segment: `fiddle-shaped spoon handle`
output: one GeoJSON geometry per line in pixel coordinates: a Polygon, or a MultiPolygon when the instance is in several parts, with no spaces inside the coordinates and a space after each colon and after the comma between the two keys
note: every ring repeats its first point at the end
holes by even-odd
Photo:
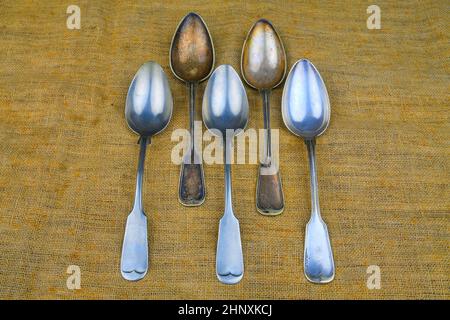
{"type": "Polygon", "coordinates": [[[219,280],[220,281],[225,284],[236,284],[242,279],[244,270],[242,247],[241,242],[239,222],[233,213],[232,202],[231,173],[231,164],[229,161],[225,161],[225,212],[220,221],[219,228],[217,248],[216,259],[216,274],[219,280]]]}
{"type": "Polygon", "coordinates": [[[190,100],[189,105],[190,133],[190,145],[188,154],[184,158],[180,173],[179,192],[179,199],[182,204],[186,206],[199,206],[204,202],[206,193],[205,190],[205,186],[204,173],[201,159],[198,155],[195,149],[194,125],[195,117],[196,83],[189,83],[189,96],[190,100]]]}
{"type": "Polygon", "coordinates": [[[259,167],[257,184],[256,201],[257,210],[264,215],[276,215],[281,213],[284,208],[284,199],[278,163],[276,163],[276,159],[272,154],[272,148],[270,120],[270,90],[261,90],[261,94],[263,99],[264,125],[265,131],[265,151],[264,158],[259,167]]]}
{"type": "Polygon", "coordinates": [[[306,227],[304,258],[304,270],[306,278],[310,281],[316,283],[327,283],[333,280],[335,271],[332,249],[326,224],[321,217],[319,205],[318,187],[315,156],[315,139],[305,140],[307,146],[310,169],[311,197],[312,206],[311,217],[306,227]]]}
{"type": "Polygon", "coordinates": [[[127,219],[121,257],[121,274],[126,280],[135,281],[143,278],[147,272],[148,268],[148,253],[147,230],[147,218],[144,212],[142,202],[142,190],[144,166],[147,145],[149,141],[149,137],[140,137],[140,151],[136,183],[136,189],[134,206],[127,219]]]}

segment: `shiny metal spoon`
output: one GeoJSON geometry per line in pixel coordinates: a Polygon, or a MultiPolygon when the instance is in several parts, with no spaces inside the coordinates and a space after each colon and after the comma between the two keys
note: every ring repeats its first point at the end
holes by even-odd
{"type": "Polygon", "coordinates": [[[248,120],[248,101],[246,93],[238,74],[231,65],[220,65],[213,73],[209,80],[204,93],[202,109],[203,120],[208,130],[217,136],[221,137],[225,147],[224,154],[225,178],[225,207],[224,214],[220,221],[218,239],[216,258],[216,275],[220,282],[227,284],[234,284],[239,282],[243,276],[244,268],[239,223],[234,214],[232,206],[231,171],[232,147],[234,136],[240,133],[246,127],[248,120]]]}
{"type": "Polygon", "coordinates": [[[147,220],[142,203],[142,191],[144,164],[147,144],[150,142],[151,137],[163,130],[168,124],[171,118],[173,107],[173,102],[167,78],[163,70],[160,65],[154,62],[147,62],[140,67],[133,79],[129,88],[126,101],[125,115],[129,128],[140,136],[140,151],[137,175],[135,199],[133,208],[127,219],[121,257],[121,274],[126,280],[135,281],[141,279],[146,275],[148,268],[147,220]]]}
{"type": "Polygon", "coordinates": [[[326,224],[321,217],[319,205],[318,187],[315,158],[315,138],[325,131],[330,121],[330,103],[325,85],[318,71],[312,63],[307,60],[303,59],[296,62],[292,68],[287,78],[283,92],[282,101],[282,114],[285,125],[292,133],[303,138],[307,146],[310,169],[312,209],[311,218],[306,227],[304,258],[304,270],[307,280],[316,283],[326,283],[332,281],[335,274],[335,270],[332,250],[326,224]]]}
{"type": "Polygon", "coordinates": [[[179,200],[183,205],[190,206],[197,206],[203,204],[206,194],[202,159],[199,155],[195,145],[194,132],[196,89],[198,84],[208,78],[213,69],[215,57],[213,43],[208,29],[202,18],[197,14],[191,12],[182,19],[175,32],[172,41],[170,51],[170,66],[172,71],[177,78],[187,83],[189,91],[190,143],[189,152],[185,157],[181,168],[179,186],[179,200]]]}
{"type": "Polygon", "coordinates": [[[277,158],[273,157],[272,150],[270,120],[270,93],[272,89],[276,87],[283,81],[286,71],[286,54],[281,40],[272,24],[267,19],[260,19],[253,26],[249,32],[243,46],[241,58],[241,69],[243,77],[249,86],[259,91],[263,98],[264,122],[264,127],[266,131],[265,157],[260,165],[257,183],[256,202],[257,210],[264,215],[276,215],[281,213],[284,208],[284,199],[277,158]]]}

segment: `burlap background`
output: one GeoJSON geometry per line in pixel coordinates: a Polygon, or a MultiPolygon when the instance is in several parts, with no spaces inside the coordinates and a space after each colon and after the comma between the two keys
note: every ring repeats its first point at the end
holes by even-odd
{"type": "MultiPolygon", "coordinates": [[[[450,298],[449,282],[449,88],[448,1],[401,2],[376,1],[382,11],[382,30],[367,30],[366,25],[368,2],[212,1],[78,1],[71,1],[81,7],[81,30],[66,29],[66,1],[1,1],[0,8],[0,298],[146,298],[241,299],[252,298],[297,299],[324,298],[450,298]],[[332,108],[332,122],[326,134],[318,140],[318,168],[322,212],[330,230],[337,272],[333,283],[321,286],[308,283],[303,274],[304,227],[309,217],[309,179],[305,145],[283,127],[280,110],[281,89],[275,90],[272,99],[272,127],[281,129],[281,170],[286,201],[285,213],[273,219],[259,215],[255,208],[256,165],[242,165],[233,167],[235,211],[241,223],[245,268],[244,280],[236,286],[223,286],[215,278],[215,254],[218,222],[223,210],[223,170],[221,165],[206,166],[207,200],[200,208],[185,208],[177,202],[178,167],[170,162],[172,130],[187,127],[187,93],[184,85],[175,79],[168,67],[168,52],[172,35],[180,19],[191,10],[201,14],[210,28],[216,51],[216,66],[227,62],[238,69],[242,44],[249,28],[260,16],[272,20],[286,46],[289,67],[299,58],[308,57],[320,71],[328,87],[332,108]],[[149,220],[150,270],[145,279],[135,284],[124,281],[118,271],[125,219],[131,208],[138,152],[137,137],[127,128],[124,118],[124,103],[129,82],[140,65],[149,59],[159,62],[167,72],[174,97],[174,115],[166,132],[154,138],[147,157],[144,201],[149,220]],[[383,287],[379,290],[366,289],[366,268],[373,264],[381,267],[383,287]],[[79,265],[82,273],[82,290],[71,291],[66,288],[67,266],[79,265]]],[[[251,108],[249,127],[262,127],[262,104],[256,91],[247,89],[251,108]]],[[[200,85],[198,104],[205,87],[200,85]]]]}

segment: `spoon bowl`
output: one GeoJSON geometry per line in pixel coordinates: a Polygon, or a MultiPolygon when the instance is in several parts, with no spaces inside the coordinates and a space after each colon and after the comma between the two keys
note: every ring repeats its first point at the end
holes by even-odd
{"type": "Polygon", "coordinates": [[[247,95],[237,72],[229,65],[220,65],[214,72],[211,77],[205,90],[203,101],[202,112],[203,120],[206,127],[214,133],[218,131],[225,137],[227,129],[242,130],[246,127],[248,120],[248,112],[249,112],[247,95]]]}
{"type": "Polygon", "coordinates": [[[282,112],[283,120],[287,128],[294,134],[305,139],[311,139],[320,135],[327,129],[330,121],[330,103],[326,87],[316,67],[309,60],[303,59],[296,62],[289,73],[286,82],[283,93],[282,102],[282,112]]]}
{"type": "Polygon", "coordinates": [[[280,85],[284,78],[286,73],[286,53],[282,42],[277,32],[271,22],[265,19],[260,19],[253,25],[248,34],[244,43],[241,58],[241,69],[243,77],[248,85],[257,90],[272,89],[280,85]]]}
{"type": "Polygon", "coordinates": [[[172,116],[173,102],[167,78],[163,70],[160,65],[154,62],[147,62],[140,67],[133,79],[129,88],[126,101],[125,116],[127,123],[130,129],[139,135],[150,137],[162,131],[168,124],[172,116]]]}
{"type": "Polygon", "coordinates": [[[201,82],[208,78],[213,69],[215,57],[214,48],[211,36],[204,20],[196,13],[190,12],[180,22],[175,32],[171,43],[170,54],[170,67],[176,77],[180,80],[186,82],[201,82]]]}

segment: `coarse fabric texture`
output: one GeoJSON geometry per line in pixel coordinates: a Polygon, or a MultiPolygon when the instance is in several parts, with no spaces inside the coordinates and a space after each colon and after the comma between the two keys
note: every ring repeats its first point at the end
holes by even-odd
{"type": "MultiPolygon", "coordinates": [[[[0,6],[0,298],[127,299],[324,299],[450,298],[449,263],[450,206],[449,181],[449,1],[376,1],[381,10],[381,30],[369,30],[366,25],[368,1],[333,2],[249,1],[76,1],[81,10],[81,30],[69,30],[66,25],[68,3],[62,1],[5,1],[0,6]],[[180,167],[171,162],[173,130],[188,127],[188,93],[185,85],[174,77],[169,68],[168,55],[172,35],[181,18],[190,11],[198,12],[206,21],[214,41],[217,65],[228,63],[239,71],[241,50],[247,31],[262,16],[272,21],[284,43],[290,68],[297,59],[308,58],[317,66],[328,88],[332,109],[331,123],[326,133],[317,140],[317,160],[322,214],[329,228],[335,259],[336,279],[328,285],[313,285],[303,276],[303,251],[305,227],[310,215],[309,173],[305,144],[284,127],[280,110],[282,87],[272,91],[272,128],[279,128],[281,173],[286,205],[280,217],[264,217],[256,212],[255,199],[257,164],[233,165],[234,210],[240,222],[246,275],[240,283],[229,287],[218,282],[215,273],[215,254],[219,220],[223,212],[223,165],[205,165],[207,199],[201,207],[185,208],[176,199],[180,167]],[[136,284],[123,280],[119,271],[121,248],[126,218],[132,207],[138,153],[137,136],[128,129],[123,115],[128,86],[139,66],[150,59],[161,64],[168,76],[174,99],[174,116],[165,131],[154,138],[147,154],[144,201],[149,227],[150,266],[148,275],[136,284]],[[81,272],[81,290],[69,290],[66,285],[69,265],[79,265],[81,272]],[[381,289],[369,290],[367,268],[373,264],[381,268],[381,289]]],[[[262,128],[263,120],[260,94],[246,86],[250,107],[249,128],[262,128]]],[[[206,82],[201,84],[197,93],[197,119],[206,82]]]]}

